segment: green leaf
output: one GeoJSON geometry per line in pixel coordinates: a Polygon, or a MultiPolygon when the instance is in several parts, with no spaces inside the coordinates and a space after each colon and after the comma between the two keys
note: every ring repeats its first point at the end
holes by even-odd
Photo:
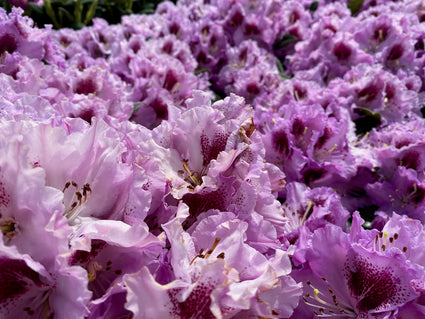
{"type": "Polygon", "coordinates": [[[75,23],[81,23],[82,21],[82,17],[83,5],[82,0],[76,0],[74,10],[74,17],[73,21],[75,21],[75,23]]]}
{"type": "Polygon", "coordinates": [[[364,0],[352,0],[347,3],[347,6],[350,10],[352,15],[354,15],[360,10],[362,5],[364,2],[364,0]]]}
{"type": "Polygon", "coordinates": [[[33,2],[28,2],[28,5],[31,10],[32,11],[37,12],[35,13],[42,15],[40,14],[44,14],[44,12],[43,7],[38,5],[33,2]]]}
{"type": "Polygon", "coordinates": [[[227,95],[223,92],[219,91],[214,91],[214,98],[212,102],[214,103],[220,100],[223,100],[226,96],[227,95]]]}
{"type": "Polygon", "coordinates": [[[139,12],[142,14],[153,14],[155,11],[155,5],[152,3],[144,3],[141,11],[139,12]]]}
{"type": "Polygon", "coordinates": [[[314,12],[317,10],[319,3],[318,1],[315,1],[311,3],[309,7],[309,11],[314,12]]]}
{"type": "Polygon", "coordinates": [[[85,27],[85,25],[81,22],[79,23],[71,23],[70,27],[75,30],[79,30],[85,27]]]}
{"type": "Polygon", "coordinates": [[[133,1],[131,0],[126,0],[126,2],[125,7],[127,11],[131,11],[132,9],[133,1]]]}
{"type": "Polygon", "coordinates": [[[51,3],[50,0],[43,0],[44,5],[46,12],[46,13],[52,21],[55,28],[58,29],[62,26],[58,23],[58,22],[54,11],[51,3]]]}
{"type": "Polygon", "coordinates": [[[359,111],[360,109],[361,111],[364,115],[369,117],[373,117],[380,120],[381,118],[380,114],[377,112],[375,112],[367,108],[363,107],[358,107],[359,111]]]}
{"type": "Polygon", "coordinates": [[[130,117],[132,117],[135,113],[141,106],[141,103],[134,103],[133,108],[133,109],[132,113],[130,117]]]}
{"type": "Polygon", "coordinates": [[[69,11],[62,7],[59,7],[58,10],[58,12],[65,15],[68,20],[72,22],[74,19],[74,18],[69,11]]]}
{"type": "Polygon", "coordinates": [[[85,25],[88,25],[90,21],[91,21],[94,16],[95,15],[98,2],[98,0],[94,0],[90,6],[86,14],[84,22],[85,25]]]}
{"type": "Polygon", "coordinates": [[[377,112],[375,112],[367,108],[363,107],[359,107],[355,109],[354,110],[355,113],[361,116],[361,117],[355,120],[354,120],[356,128],[356,134],[359,135],[364,134],[370,131],[375,127],[376,127],[381,124],[381,115],[377,112]]]}
{"type": "Polygon", "coordinates": [[[290,34],[285,34],[282,39],[281,41],[276,44],[275,44],[273,48],[276,50],[280,49],[292,43],[293,42],[297,41],[299,39],[295,36],[290,34]]]}
{"type": "Polygon", "coordinates": [[[291,78],[291,76],[290,76],[286,74],[285,75],[285,70],[281,62],[277,57],[276,59],[276,65],[278,69],[279,74],[282,80],[284,81],[291,78]]]}
{"type": "Polygon", "coordinates": [[[211,71],[207,68],[202,68],[200,69],[196,69],[194,72],[195,75],[198,75],[206,72],[210,72],[211,71]]]}

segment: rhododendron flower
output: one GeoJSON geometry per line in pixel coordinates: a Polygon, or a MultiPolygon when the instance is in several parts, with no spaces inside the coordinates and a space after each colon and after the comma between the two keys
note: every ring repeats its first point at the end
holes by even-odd
{"type": "MultiPolygon", "coordinates": [[[[93,294],[89,307],[99,307],[103,302],[106,307],[115,294],[120,294],[120,289],[116,290],[116,286],[121,284],[124,274],[137,272],[141,268],[150,264],[160,252],[162,244],[156,237],[149,233],[146,225],[141,224],[132,227],[120,221],[104,220],[97,220],[73,227],[75,228],[70,241],[72,252],[68,260],[69,265],[83,267],[87,272],[87,277],[89,281],[88,288],[93,294]]],[[[118,308],[118,304],[114,305],[118,308]]]]}
{"type": "Polygon", "coordinates": [[[0,240],[0,284],[2,288],[0,303],[0,315],[4,318],[16,318],[17,315],[21,318],[46,317],[53,316],[56,318],[80,318],[87,313],[86,305],[91,294],[86,288],[87,280],[84,270],[79,267],[68,267],[64,261],[63,257],[57,255],[58,260],[56,264],[47,267],[40,263],[33,260],[28,254],[20,254],[15,247],[7,247],[0,240]]]}
{"type": "Polygon", "coordinates": [[[53,129],[50,125],[37,124],[33,122],[3,122],[0,128],[3,135],[8,131],[14,132],[22,137],[22,143],[28,150],[27,161],[34,167],[41,167],[45,172],[45,184],[63,192],[64,216],[72,222],[77,216],[86,217],[108,218],[121,220],[127,196],[124,190],[130,188],[131,178],[131,168],[123,163],[119,164],[121,155],[124,150],[116,141],[115,131],[100,121],[87,128],[82,128],[83,132],[75,131],[68,135],[65,129],[58,127],[53,129]],[[108,188],[111,192],[109,197],[103,196],[108,188]]]}
{"type": "Polygon", "coordinates": [[[278,277],[289,275],[290,265],[288,257],[277,251],[275,257],[269,261],[258,252],[243,242],[243,234],[246,229],[246,224],[234,218],[234,214],[226,213],[208,218],[200,222],[191,236],[182,229],[181,222],[187,214],[182,206],[177,218],[163,226],[171,245],[170,254],[170,259],[175,279],[165,285],[158,285],[146,267],[134,275],[126,276],[125,281],[129,289],[129,298],[126,307],[142,318],[154,315],[159,318],[175,318],[197,316],[208,318],[231,318],[241,311],[246,315],[257,315],[267,316],[274,315],[289,316],[296,303],[299,288],[292,279],[288,280],[278,277]],[[135,297],[141,295],[149,300],[149,307],[140,303],[140,299],[135,297]]]}
{"type": "Polygon", "coordinates": [[[414,265],[407,260],[403,250],[397,249],[391,249],[393,241],[397,240],[397,236],[389,238],[387,233],[361,230],[361,225],[364,221],[355,213],[350,234],[343,233],[340,228],[330,225],[317,229],[312,237],[311,246],[306,249],[306,257],[310,269],[301,274],[305,285],[303,298],[306,306],[313,313],[317,315],[335,316],[341,318],[385,318],[397,313],[398,309],[412,301],[419,296],[414,283],[416,279],[422,279],[424,275],[423,268],[414,265]],[[332,254],[328,253],[331,248],[332,254]]]}
{"type": "Polygon", "coordinates": [[[425,211],[425,103],[425,10],[421,0],[312,1],[246,0],[181,0],[160,3],[153,15],[135,14],[122,17],[121,23],[112,25],[99,17],[80,30],[39,28],[18,8],[0,12],[0,318],[6,318],[258,318],[362,318],[397,319],[425,317],[425,261],[423,252],[425,211]]]}

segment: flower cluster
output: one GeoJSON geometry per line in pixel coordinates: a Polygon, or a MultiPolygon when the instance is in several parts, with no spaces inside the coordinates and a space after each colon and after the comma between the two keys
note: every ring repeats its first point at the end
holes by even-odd
{"type": "Polygon", "coordinates": [[[160,3],[154,15],[126,15],[117,26],[95,18],[93,25],[80,30],[39,28],[16,7],[8,14],[0,8],[0,294],[0,317],[5,318],[383,318],[419,318],[425,316],[425,261],[423,254],[425,211],[425,4],[422,0],[394,1],[321,1],[184,0],[160,3]]]}

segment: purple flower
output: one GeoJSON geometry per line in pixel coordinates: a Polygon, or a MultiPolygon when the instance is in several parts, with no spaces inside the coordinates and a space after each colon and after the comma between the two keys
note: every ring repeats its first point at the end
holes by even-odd
{"type": "Polygon", "coordinates": [[[30,163],[29,147],[25,146],[24,137],[27,123],[21,122],[8,122],[2,121],[0,127],[1,132],[0,183],[0,207],[1,211],[0,222],[1,235],[0,246],[0,284],[3,294],[0,299],[0,317],[9,318],[18,315],[24,318],[34,316],[40,317],[54,315],[59,318],[80,318],[86,314],[86,306],[91,294],[87,289],[87,276],[80,267],[69,267],[65,260],[69,254],[68,237],[73,233],[66,219],[62,215],[64,211],[61,191],[46,185],[46,172],[35,163],[30,163]]]}
{"type": "Polygon", "coordinates": [[[56,256],[58,260],[55,266],[47,267],[35,261],[28,254],[19,254],[15,247],[10,247],[4,246],[3,241],[0,241],[0,282],[2,289],[0,305],[0,313],[3,318],[14,318],[17,316],[24,318],[51,316],[59,318],[80,318],[87,313],[86,303],[90,297],[90,293],[86,287],[86,278],[84,272],[80,267],[69,267],[64,264],[62,257],[56,256]]]}
{"type": "Polygon", "coordinates": [[[285,254],[281,251],[269,261],[254,249],[245,244],[243,240],[243,235],[246,229],[246,224],[234,218],[233,214],[225,213],[204,219],[196,228],[192,236],[182,230],[181,223],[187,213],[181,211],[176,219],[164,225],[166,234],[171,245],[170,255],[170,261],[173,268],[175,279],[166,285],[158,285],[146,267],[134,275],[126,276],[125,282],[129,289],[128,301],[126,306],[137,316],[148,317],[154,314],[159,318],[169,317],[176,318],[198,315],[207,318],[231,318],[242,310],[245,315],[280,315],[284,317],[290,316],[293,308],[297,303],[298,299],[299,288],[289,277],[285,277],[290,271],[290,263],[285,254]],[[150,302],[141,304],[141,300],[147,298],[150,302]]]}
{"type": "MultiPolygon", "coordinates": [[[[162,246],[159,240],[154,236],[148,232],[146,225],[140,224],[136,226],[130,226],[120,221],[116,221],[98,220],[100,221],[86,222],[75,228],[70,241],[72,252],[68,260],[69,266],[79,266],[85,269],[88,280],[88,288],[93,294],[89,307],[99,309],[100,305],[108,306],[112,299],[116,298],[121,301],[121,311],[125,310],[123,309],[125,298],[118,298],[126,290],[120,289],[115,289],[121,284],[124,274],[133,273],[150,264],[160,252],[162,246]]],[[[119,309],[118,300],[113,307],[119,309]]]]}
{"type": "Polygon", "coordinates": [[[64,215],[72,224],[78,216],[122,220],[124,208],[128,197],[127,192],[131,184],[131,168],[120,160],[120,158],[125,149],[117,142],[118,134],[103,121],[95,122],[89,128],[82,125],[85,121],[79,120],[74,127],[68,122],[63,124],[70,132],[69,136],[65,129],[60,127],[53,128],[48,125],[31,122],[5,122],[0,128],[3,135],[8,131],[22,136],[22,143],[29,153],[21,160],[26,160],[32,167],[41,167],[45,176],[45,184],[63,193],[64,215]],[[110,196],[104,197],[107,192],[110,196]]]}
{"type": "Polygon", "coordinates": [[[311,189],[304,184],[296,182],[292,182],[287,185],[285,190],[286,194],[285,200],[282,206],[285,214],[290,221],[285,225],[285,235],[291,240],[297,239],[292,232],[298,232],[300,226],[306,226],[312,233],[318,228],[323,227],[329,223],[335,224],[345,231],[347,227],[347,221],[350,213],[342,206],[340,198],[335,191],[328,187],[318,187],[311,189]]]}
{"type": "MultiPolygon", "coordinates": [[[[272,117],[270,128],[263,136],[263,140],[266,147],[266,159],[277,165],[288,177],[288,181],[302,181],[309,185],[322,186],[331,184],[350,177],[355,173],[354,158],[350,153],[349,138],[352,134],[352,126],[345,112],[340,112],[340,118],[333,116],[327,116],[321,105],[315,103],[304,105],[293,102],[278,111],[285,115],[278,118],[272,117]]],[[[303,95],[297,93],[298,97],[303,95]]]]}
{"type": "Polygon", "coordinates": [[[17,53],[33,58],[41,59],[44,55],[43,42],[46,41],[47,33],[39,29],[33,28],[33,21],[27,17],[22,17],[23,9],[14,7],[11,13],[7,16],[3,8],[0,10],[0,24],[1,28],[0,37],[0,56],[17,53]]]}
{"type": "Polygon", "coordinates": [[[359,214],[355,212],[350,234],[343,233],[341,229],[332,225],[316,230],[312,238],[310,248],[307,248],[306,257],[310,270],[306,269],[300,276],[305,284],[303,299],[307,308],[317,315],[324,315],[339,316],[343,318],[357,317],[374,318],[382,318],[398,312],[396,311],[419,296],[414,284],[415,280],[424,278],[423,268],[414,265],[408,261],[402,249],[392,248],[391,244],[396,238],[389,239],[387,233],[361,230],[361,225],[364,221],[360,219],[359,214]],[[388,246],[384,243],[389,242],[388,246]]]}

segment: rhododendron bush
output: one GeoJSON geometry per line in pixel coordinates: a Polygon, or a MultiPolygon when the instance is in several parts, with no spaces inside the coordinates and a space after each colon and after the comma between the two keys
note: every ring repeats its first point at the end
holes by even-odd
{"type": "Polygon", "coordinates": [[[127,15],[115,26],[99,18],[82,30],[39,28],[16,7],[9,13],[0,9],[0,273],[0,318],[321,318],[425,318],[425,119],[425,1],[233,0],[180,0],[177,4],[162,2],[153,15],[127,15]]]}

